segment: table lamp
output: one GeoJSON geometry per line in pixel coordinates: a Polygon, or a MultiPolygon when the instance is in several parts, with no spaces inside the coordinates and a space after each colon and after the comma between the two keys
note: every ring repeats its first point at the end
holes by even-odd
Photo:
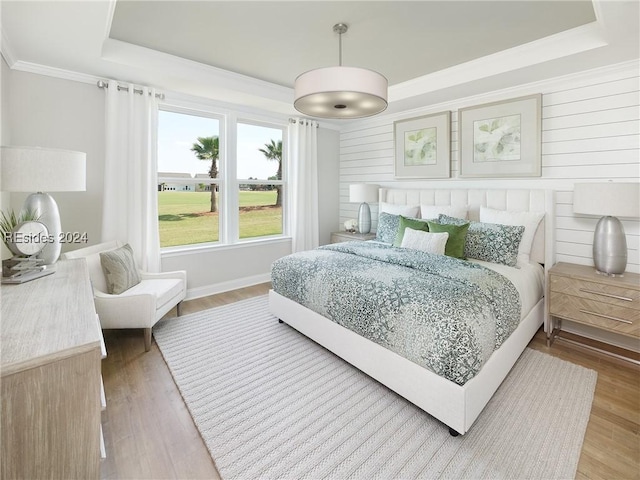
{"type": "Polygon", "coordinates": [[[61,233],[61,221],[58,207],[52,196],[45,192],[82,191],[86,190],[86,154],[81,152],[35,147],[24,147],[2,146],[0,150],[0,191],[7,192],[37,192],[28,196],[22,208],[27,211],[36,211],[39,215],[38,221],[45,225],[49,233],[49,240],[46,245],[37,256],[46,266],[55,263],[60,255],[61,247],[60,239],[61,233]]]}
{"type": "Polygon", "coordinates": [[[358,232],[362,234],[369,233],[371,228],[371,217],[370,208],[367,202],[378,202],[378,185],[368,184],[352,184],[349,188],[349,201],[353,203],[361,202],[358,215],[358,232]]]}
{"type": "Polygon", "coordinates": [[[598,222],[594,233],[593,250],[593,259],[597,273],[613,276],[622,275],[626,269],[627,261],[627,245],[623,225],[617,217],[638,218],[640,214],[640,183],[620,183],[608,182],[606,183],[579,183],[574,185],[573,204],[573,212],[579,214],[603,216],[598,222]]]}

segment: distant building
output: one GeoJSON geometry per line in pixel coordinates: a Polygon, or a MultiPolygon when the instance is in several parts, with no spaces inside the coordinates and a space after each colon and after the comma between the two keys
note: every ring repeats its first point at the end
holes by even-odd
{"type": "Polygon", "coordinates": [[[191,175],[187,173],[159,172],[158,175],[158,191],[195,191],[195,186],[190,182],[180,183],[179,179],[183,178],[188,179],[192,179],[191,175]]]}
{"type": "Polygon", "coordinates": [[[204,181],[201,183],[197,183],[195,186],[195,191],[200,192],[210,192],[211,190],[212,185],[209,183],[210,177],[208,174],[196,174],[195,177],[197,179],[201,179],[204,181]]]}

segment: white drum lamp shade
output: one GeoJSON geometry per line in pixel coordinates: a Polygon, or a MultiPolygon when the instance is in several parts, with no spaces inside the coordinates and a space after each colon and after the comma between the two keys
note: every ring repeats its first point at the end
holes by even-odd
{"type": "Polygon", "coordinates": [[[368,184],[352,184],[349,188],[349,201],[352,203],[361,203],[358,215],[358,232],[362,234],[369,233],[371,228],[371,217],[370,208],[367,202],[377,202],[378,198],[378,185],[368,184]]]}
{"type": "Polygon", "coordinates": [[[347,119],[359,118],[374,115],[383,111],[387,108],[387,96],[388,82],[384,76],[374,71],[355,67],[335,66],[312,70],[302,74],[296,79],[294,88],[295,92],[294,108],[302,113],[313,117],[347,119]]]}
{"type": "Polygon", "coordinates": [[[348,25],[340,23],[333,26],[333,31],[339,35],[339,66],[319,68],[305,72],[296,78],[294,86],[294,108],[303,114],[315,117],[334,119],[349,119],[360,118],[374,115],[383,111],[387,108],[387,102],[388,80],[378,72],[363,68],[342,66],[342,35],[348,31],[348,25]]]}
{"type": "Polygon", "coordinates": [[[601,216],[594,233],[593,250],[593,260],[597,272],[609,275],[622,275],[626,269],[627,261],[627,245],[623,225],[617,217],[634,218],[640,217],[640,183],[620,183],[608,182],[606,183],[580,183],[574,185],[573,204],[573,212],[579,214],[601,216]]]}
{"type": "Polygon", "coordinates": [[[59,258],[61,247],[60,241],[61,225],[58,207],[52,196],[43,192],[82,191],[86,190],[86,154],[82,152],[34,147],[4,147],[0,147],[0,191],[11,192],[36,192],[27,197],[23,209],[37,212],[40,217],[38,221],[44,224],[47,228],[50,236],[53,240],[37,256],[42,259],[44,264],[53,264],[59,258]]]}

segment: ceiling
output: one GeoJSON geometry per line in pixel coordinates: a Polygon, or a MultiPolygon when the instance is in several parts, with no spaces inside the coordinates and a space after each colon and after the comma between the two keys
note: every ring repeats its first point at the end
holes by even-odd
{"type": "Polygon", "coordinates": [[[640,58],[639,0],[621,2],[608,0],[496,1],[165,1],[97,0],[87,1],[31,1],[1,0],[2,54],[12,68],[35,71],[52,66],[62,76],[82,75],[121,80],[292,115],[293,83],[297,75],[311,69],[338,64],[339,38],[331,29],[336,22],[348,23],[350,29],[342,38],[343,65],[374,69],[389,78],[389,113],[640,58]]]}
{"type": "Polygon", "coordinates": [[[595,21],[593,6],[590,1],[556,1],[550,9],[547,2],[487,2],[483,1],[435,2],[201,2],[170,2],[127,1],[117,2],[110,31],[111,38],[167,53],[292,88],[295,77],[313,68],[337,65],[339,61],[339,36],[331,29],[335,23],[346,23],[350,28],[343,36],[343,65],[374,69],[387,77],[390,86],[595,21]]]}

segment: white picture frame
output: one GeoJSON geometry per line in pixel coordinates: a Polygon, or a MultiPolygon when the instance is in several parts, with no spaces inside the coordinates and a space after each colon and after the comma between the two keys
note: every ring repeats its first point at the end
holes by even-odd
{"type": "Polygon", "coordinates": [[[463,178],[530,177],[541,176],[541,93],[533,95],[460,109],[458,113],[458,142],[460,159],[459,176],[463,178]]]}
{"type": "Polygon", "coordinates": [[[450,159],[450,132],[451,118],[450,111],[438,113],[394,122],[394,175],[396,179],[409,178],[449,178],[451,174],[450,159]]]}

